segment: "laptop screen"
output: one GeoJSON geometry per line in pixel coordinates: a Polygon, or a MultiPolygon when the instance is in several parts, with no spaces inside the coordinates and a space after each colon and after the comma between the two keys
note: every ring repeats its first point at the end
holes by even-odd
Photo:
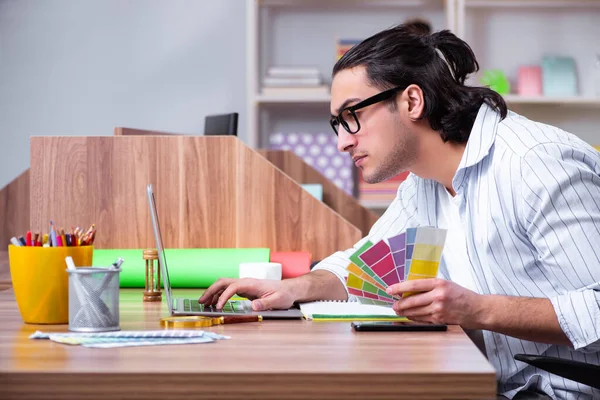
{"type": "Polygon", "coordinates": [[[161,232],[155,197],[153,190],[152,184],[148,184],[147,188],[147,192],[150,210],[152,218],[154,234],[156,243],[160,267],[163,277],[163,283],[166,294],[169,311],[172,312],[173,308],[171,288],[166,259],[161,232]]]}

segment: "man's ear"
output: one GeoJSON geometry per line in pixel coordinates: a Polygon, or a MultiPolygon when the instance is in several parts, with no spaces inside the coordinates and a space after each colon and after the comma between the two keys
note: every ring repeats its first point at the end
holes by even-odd
{"type": "Polygon", "coordinates": [[[424,111],[424,98],[423,93],[420,87],[414,84],[410,84],[404,91],[403,96],[408,105],[408,116],[412,121],[416,121],[420,119],[424,111]]]}

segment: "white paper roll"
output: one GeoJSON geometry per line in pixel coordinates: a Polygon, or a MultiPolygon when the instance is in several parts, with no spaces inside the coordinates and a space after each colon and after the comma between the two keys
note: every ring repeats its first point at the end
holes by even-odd
{"type": "Polygon", "coordinates": [[[282,274],[282,266],[280,263],[262,262],[250,262],[246,263],[239,263],[239,278],[271,279],[272,280],[281,280],[282,274]]]}

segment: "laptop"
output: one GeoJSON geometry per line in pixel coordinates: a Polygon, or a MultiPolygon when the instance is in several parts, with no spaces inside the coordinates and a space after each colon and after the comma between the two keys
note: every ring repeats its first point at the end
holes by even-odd
{"type": "Polygon", "coordinates": [[[229,300],[221,310],[213,306],[208,306],[198,303],[198,299],[176,298],[173,295],[169,277],[167,261],[164,249],[154,193],[152,184],[147,184],[147,194],[158,255],[158,259],[170,314],[174,316],[193,315],[210,316],[260,315],[265,319],[298,319],[303,317],[302,313],[299,309],[293,308],[286,310],[269,310],[257,312],[253,311],[251,307],[251,301],[247,300],[229,300]]]}

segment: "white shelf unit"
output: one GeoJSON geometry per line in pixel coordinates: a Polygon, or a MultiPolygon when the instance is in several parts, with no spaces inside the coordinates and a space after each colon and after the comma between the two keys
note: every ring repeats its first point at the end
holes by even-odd
{"type": "Polygon", "coordinates": [[[335,37],[365,38],[387,27],[404,22],[407,18],[424,17],[431,21],[435,30],[447,28],[454,30],[455,13],[456,9],[455,0],[247,0],[247,52],[246,56],[247,86],[247,143],[254,148],[268,146],[268,135],[276,128],[281,127],[282,115],[289,115],[289,110],[282,110],[286,107],[303,105],[300,113],[307,114],[306,106],[315,119],[321,118],[320,124],[304,125],[314,129],[329,130],[328,120],[329,112],[328,103],[330,99],[329,95],[313,96],[299,95],[292,92],[279,96],[269,96],[261,94],[261,82],[268,67],[278,65],[317,66],[327,84],[335,59],[335,37]]]}
{"type": "Polygon", "coordinates": [[[456,0],[456,31],[473,49],[480,65],[480,72],[467,83],[478,86],[482,70],[499,69],[505,72],[511,84],[511,94],[504,96],[510,109],[531,119],[556,126],[576,135],[593,145],[600,144],[600,135],[597,128],[600,124],[600,97],[594,89],[594,66],[596,54],[600,54],[600,0],[573,0],[569,1],[549,0],[456,0]],[[516,94],[518,70],[519,66],[540,65],[544,55],[570,56],[575,61],[579,95],[570,97],[520,96],[516,94]]]}
{"type": "MultiPolygon", "coordinates": [[[[521,96],[513,94],[503,96],[507,104],[519,105],[520,104],[543,105],[572,106],[595,107],[600,107],[600,97],[567,96],[559,97],[531,96],[521,96]]],[[[294,104],[329,103],[331,99],[330,95],[314,96],[308,96],[301,94],[294,93],[294,89],[291,89],[283,95],[273,96],[256,95],[255,99],[256,103],[269,104],[289,103],[294,104]]]]}
{"type": "MultiPolygon", "coordinates": [[[[595,96],[588,82],[592,75],[592,60],[596,52],[600,52],[600,0],[575,0],[569,1],[547,0],[397,0],[366,0],[351,2],[339,0],[247,0],[247,128],[249,144],[254,147],[268,146],[268,135],[272,130],[286,127],[282,120],[300,113],[299,118],[290,118],[301,129],[312,129],[315,125],[304,120],[322,116],[322,122],[318,129],[328,130],[329,95],[310,96],[292,91],[276,96],[261,95],[260,82],[267,67],[280,63],[303,66],[318,66],[323,76],[327,77],[335,61],[334,31],[342,37],[364,37],[392,25],[389,18],[397,13],[396,24],[409,17],[424,17],[432,21],[434,30],[449,28],[469,43],[477,56],[481,69],[499,68],[505,70],[514,88],[514,79],[519,65],[540,64],[542,55],[549,53],[572,55],[577,63],[580,95],[572,97],[557,97],[506,95],[505,99],[510,108],[529,118],[558,126],[581,137],[592,144],[600,144],[597,128],[600,124],[600,98],[595,96]],[[287,39],[290,45],[287,53],[284,45],[277,41],[287,39]],[[321,41],[331,41],[325,52],[321,41]],[[369,14],[373,17],[368,23],[364,21],[369,14]],[[375,18],[382,13],[388,18],[375,18]],[[333,19],[330,27],[326,17],[333,19]],[[315,46],[315,52],[305,51],[315,46]]],[[[363,202],[365,206],[375,209],[387,208],[387,202],[363,202]]],[[[479,85],[479,74],[468,83],[479,85]]]]}
{"type": "Polygon", "coordinates": [[[565,97],[535,96],[521,96],[513,94],[503,96],[508,105],[514,104],[517,105],[521,104],[540,105],[557,105],[581,107],[600,107],[600,97],[594,97],[574,96],[570,97],[566,96],[565,97]]]}

